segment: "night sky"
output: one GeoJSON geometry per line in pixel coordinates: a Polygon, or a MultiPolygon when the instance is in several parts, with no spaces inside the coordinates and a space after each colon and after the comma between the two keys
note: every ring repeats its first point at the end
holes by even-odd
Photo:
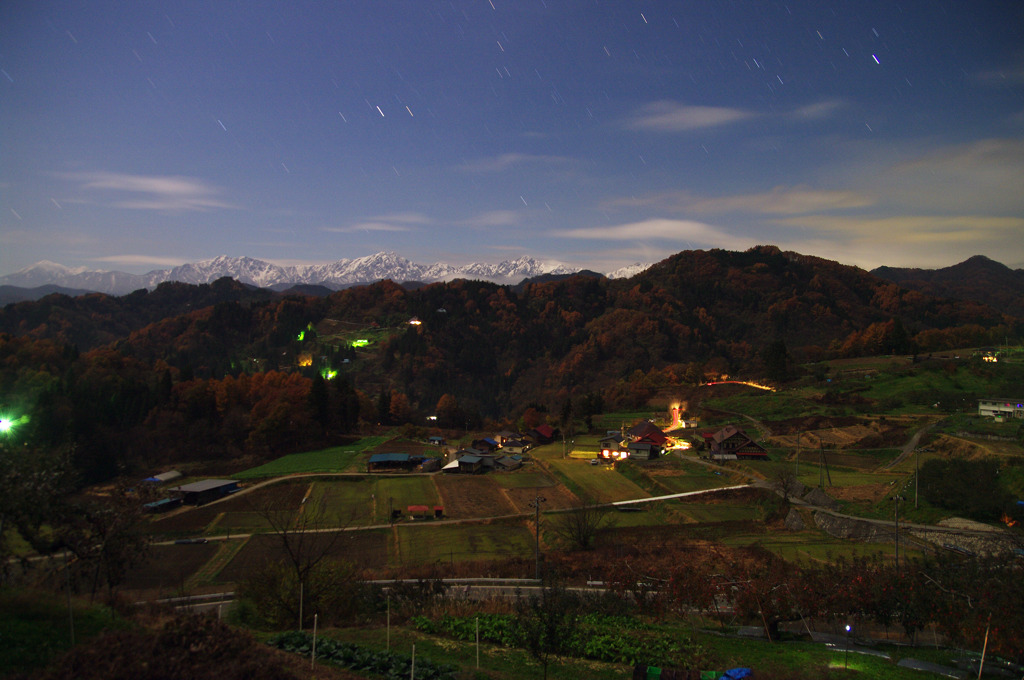
{"type": "Polygon", "coordinates": [[[948,266],[980,253],[1013,267],[1024,267],[1024,4],[1016,0],[688,2],[516,0],[161,1],[146,2],[7,0],[0,4],[0,275],[41,261],[138,273],[222,255],[255,257],[283,264],[321,263],[391,250],[415,262],[495,262],[524,255],[605,271],[636,262],[655,262],[683,249],[744,249],[763,243],[860,266],[948,266]]]}

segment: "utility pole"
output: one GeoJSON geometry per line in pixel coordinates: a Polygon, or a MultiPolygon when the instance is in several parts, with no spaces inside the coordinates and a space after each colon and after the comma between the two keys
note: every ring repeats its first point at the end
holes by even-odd
{"type": "Polygon", "coordinates": [[[891,498],[895,501],[895,562],[897,573],[899,572],[899,505],[900,501],[905,499],[903,497],[897,494],[891,498]]]}
{"type": "Polygon", "coordinates": [[[535,511],[535,570],[536,578],[539,582],[541,578],[539,545],[539,510],[541,502],[546,502],[546,498],[536,495],[534,501],[530,505],[534,507],[535,511]]]}
{"type": "Polygon", "coordinates": [[[920,449],[915,447],[915,510],[919,508],[918,502],[919,480],[919,457],[920,449]]]}

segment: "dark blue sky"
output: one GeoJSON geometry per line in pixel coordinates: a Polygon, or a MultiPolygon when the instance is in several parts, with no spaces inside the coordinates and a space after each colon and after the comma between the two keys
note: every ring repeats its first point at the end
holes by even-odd
{"type": "Polygon", "coordinates": [[[325,262],[390,250],[418,262],[496,261],[525,254],[605,271],[692,248],[744,249],[763,242],[856,265],[946,266],[980,253],[1017,268],[1024,264],[1024,2],[1007,1],[693,2],[510,0],[433,0],[72,2],[9,0],[0,11],[0,275],[45,259],[71,266],[140,272],[224,254],[252,256],[285,264],[325,262]]]}

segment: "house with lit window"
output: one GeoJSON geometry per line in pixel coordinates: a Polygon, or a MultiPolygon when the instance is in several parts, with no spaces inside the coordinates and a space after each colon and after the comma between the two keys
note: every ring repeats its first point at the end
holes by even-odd
{"type": "Polygon", "coordinates": [[[1018,399],[980,399],[978,411],[980,416],[991,417],[999,421],[1009,418],[1024,418],[1024,400],[1018,399]]]}

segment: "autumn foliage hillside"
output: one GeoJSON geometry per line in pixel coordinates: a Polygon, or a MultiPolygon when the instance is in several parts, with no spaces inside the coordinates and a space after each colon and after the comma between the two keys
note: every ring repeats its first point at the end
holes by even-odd
{"type": "Polygon", "coordinates": [[[39,301],[11,304],[0,311],[0,406],[29,412],[32,425],[23,432],[41,446],[66,448],[91,478],[103,478],[118,469],[151,468],[172,460],[268,456],[331,443],[360,425],[418,423],[437,411],[451,427],[516,416],[532,405],[556,410],[571,399],[578,411],[642,407],[663,388],[702,381],[708,374],[746,375],[780,381],[793,377],[798,363],[836,357],[921,352],[1000,343],[1024,335],[1024,322],[979,303],[934,297],[883,280],[857,268],[764,246],[745,251],[682,251],[629,280],[611,280],[587,274],[514,287],[462,279],[408,289],[390,281],[340,291],[327,297],[280,296],[225,280],[202,286],[172,284],[118,298],[50,296],[39,301]],[[327,333],[327,326],[375,333],[373,343],[356,351],[345,338],[327,333]]]}

